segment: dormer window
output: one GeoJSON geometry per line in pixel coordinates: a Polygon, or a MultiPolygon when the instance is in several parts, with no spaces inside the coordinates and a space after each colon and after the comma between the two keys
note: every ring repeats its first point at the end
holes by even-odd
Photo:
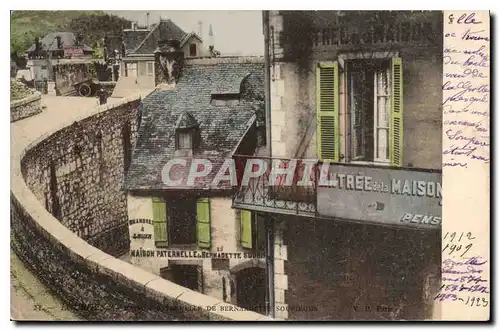
{"type": "Polygon", "coordinates": [[[196,57],[197,55],[197,45],[195,43],[191,43],[189,46],[189,56],[192,57],[196,57]]]}
{"type": "Polygon", "coordinates": [[[196,149],[198,140],[199,132],[199,124],[193,116],[188,112],[183,112],[179,117],[176,124],[176,135],[175,139],[176,143],[176,150],[183,154],[191,154],[196,149]]]}
{"type": "Polygon", "coordinates": [[[176,149],[179,150],[192,150],[193,148],[194,134],[194,130],[193,129],[181,130],[183,129],[178,129],[176,133],[177,137],[177,144],[176,149]]]}

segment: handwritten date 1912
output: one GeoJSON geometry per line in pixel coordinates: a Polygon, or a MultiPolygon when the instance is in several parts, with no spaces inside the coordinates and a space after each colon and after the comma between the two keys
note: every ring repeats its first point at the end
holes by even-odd
{"type": "Polygon", "coordinates": [[[443,238],[443,242],[444,246],[443,247],[442,252],[451,255],[455,253],[460,253],[460,257],[463,257],[470,250],[473,245],[472,242],[475,238],[471,232],[446,232],[443,238]]]}

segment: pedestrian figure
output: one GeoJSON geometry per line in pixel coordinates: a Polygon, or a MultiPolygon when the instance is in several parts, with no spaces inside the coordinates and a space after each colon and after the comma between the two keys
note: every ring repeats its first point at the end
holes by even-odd
{"type": "Polygon", "coordinates": [[[100,104],[101,105],[106,104],[107,100],[107,94],[102,87],[98,92],[98,96],[100,104]]]}

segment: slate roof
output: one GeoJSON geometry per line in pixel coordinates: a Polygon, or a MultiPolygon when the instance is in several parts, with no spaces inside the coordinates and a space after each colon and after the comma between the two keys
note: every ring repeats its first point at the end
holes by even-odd
{"type": "MultiPolygon", "coordinates": [[[[196,182],[196,189],[207,189],[224,160],[228,159],[258,115],[264,112],[264,63],[221,63],[211,65],[186,65],[174,90],[168,91],[157,90],[145,98],[141,104],[142,117],[131,165],[125,179],[124,188],[128,190],[179,189],[193,189],[193,187],[182,184],[176,187],[169,187],[162,182],[161,173],[167,161],[177,158],[175,148],[175,132],[180,118],[194,124],[193,120],[198,124],[200,139],[198,146],[191,157],[180,157],[187,160],[188,164],[180,169],[173,169],[171,177],[181,176],[186,179],[192,158],[208,158],[213,164],[211,175],[196,182]],[[223,80],[238,77],[244,80],[230,79],[234,84],[241,88],[240,102],[212,103],[212,90],[223,80]]],[[[223,182],[219,189],[230,189],[230,182],[223,182]]]]}
{"type": "Polygon", "coordinates": [[[156,49],[158,45],[158,41],[170,39],[178,40],[179,42],[183,41],[188,34],[185,32],[173,22],[168,19],[166,20],[162,20],[151,29],[136,46],[130,53],[145,54],[152,54],[156,49]]]}
{"type": "Polygon", "coordinates": [[[133,52],[142,41],[147,37],[150,32],[150,30],[124,30],[123,33],[123,40],[125,47],[125,49],[126,53],[133,52]]]}
{"type": "Polygon", "coordinates": [[[184,111],[179,117],[176,123],[176,128],[183,129],[187,129],[195,127],[197,127],[199,124],[196,120],[193,115],[191,115],[188,111],[184,111]]]}
{"type": "Polygon", "coordinates": [[[182,48],[186,43],[187,42],[192,38],[196,38],[197,39],[201,42],[203,42],[203,41],[199,35],[193,32],[192,33],[186,34],[180,42],[180,47],[182,48]]]}
{"type": "MultiPolygon", "coordinates": [[[[61,50],[57,46],[57,37],[60,36],[62,44],[66,46],[76,46],[76,38],[74,34],[70,32],[56,32],[54,33],[50,33],[45,36],[40,42],[41,46],[41,50],[46,51],[54,51],[61,50]]],[[[86,45],[83,45],[83,50],[88,52],[92,52],[93,50],[92,48],[86,45]]],[[[37,46],[33,43],[31,47],[26,52],[34,52],[37,46]]]]}

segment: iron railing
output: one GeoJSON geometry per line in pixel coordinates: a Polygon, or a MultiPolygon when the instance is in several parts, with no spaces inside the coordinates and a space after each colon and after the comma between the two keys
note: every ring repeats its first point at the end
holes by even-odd
{"type": "Polygon", "coordinates": [[[238,208],[265,211],[280,211],[287,214],[291,214],[309,216],[315,215],[316,209],[316,188],[317,180],[316,163],[300,160],[241,155],[235,155],[233,158],[235,162],[238,186],[234,188],[233,199],[233,207],[238,208]],[[283,170],[289,169],[296,161],[296,166],[292,176],[282,174],[271,177],[273,167],[283,170]],[[262,173],[262,175],[256,177],[244,176],[245,172],[262,173]],[[303,178],[307,171],[309,178],[303,178]]]}

